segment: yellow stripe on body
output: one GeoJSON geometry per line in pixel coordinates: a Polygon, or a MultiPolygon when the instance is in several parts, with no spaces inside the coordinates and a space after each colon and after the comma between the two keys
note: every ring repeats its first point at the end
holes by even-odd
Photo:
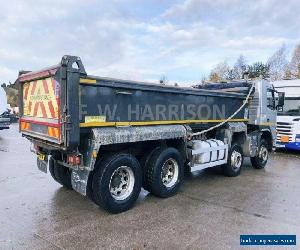
{"type": "Polygon", "coordinates": [[[268,122],[264,122],[266,123],[261,123],[257,125],[266,126],[274,126],[275,124],[276,123],[268,122]]]}
{"type": "MultiPolygon", "coordinates": [[[[226,120],[175,120],[173,121],[152,121],[138,122],[140,121],[132,122],[94,122],[84,123],[80,123],[80,127],[94,127],[123,126],[137,126],[156,125],[176,124],[180,124],[199,123],[219,123],[224,121],[226,120]]],[[[248,119],[231,119],[230,122],[244,122],[248,121],[248,119]]]]}
{"type": "Polygon", "coordinates": [[[90,79],[84,78],[80,78],[80,81],[79,82],[84,84],[85,83],[89,84],[92,83],[94,83],[92,84],[96,83],[96,79],[90,79]]]}

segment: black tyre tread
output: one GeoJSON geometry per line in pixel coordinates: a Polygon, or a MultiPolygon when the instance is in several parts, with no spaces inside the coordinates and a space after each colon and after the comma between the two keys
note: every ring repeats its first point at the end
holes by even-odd
{"type": "MultiPolygon", "coordinates": [[[[254,156],[256,157],[250,157],[251,165],[252,163],[253,168],[258,169],[262,169],[266,166],[267,162],[267,161],[263,164],[261,164],[258,158],[258,156],[254,156]]],[[[259,151],[262,144],[266,144],[265,145],[267,149],[267,143],[263,138],[260,143],[259,149],[259,151]]]]}
{"type": "Polygon", "coordinates": [[[71,178],[71,174],[70,170],[66,167],[62,166],[57,163],[56,163],[54,167],[54,174],[56,178],[56,181],[66,188],[71,190],[72,189],[71,178]]]}
{"type": "Polygon", "coordinates": [[[148,191],[149,191],[149,182],[147,180],[147,173],[146,175],[147,169],[146,171],[148,163],[151,158],[155,152],[159,151],[161,148],[162,147],[157,147],[153,149],[147,153],[145,155],[142,159],[141,161],[141,165],[143,169],[143,188],[148,191]]]}
{"type": "Polygon", "coordinates": [[[187,159],[184,164],[184,174],[187,176],[191,174],[191,166],[188,164],[190,163],[187,159]]]}
{"type": "MultiPolygon", "coordinates": [[[[145,169],[145,180],[147,184],[146,189],[146,190],[159,197],[164,198],[170,197],[176,194],[179,188],[180,184],[174,189],[173,188],[172,192],[167,193],[163,193],[159,186],[158,184],[157,186],[155,174],[156,163],[159,157],[163,151],[167,150],[171,151],[171,150],[180,156],[179,152],[174,148],[167,148],[163,147],[165,148],[159,148],[154,150],[152,155],[149,159],[147,163],[147,165],[145,169]]],[[[179,166],[179,177],[178,177],[181,183],[183,179],[182,177],[183,173],[183,162],[178,162],[179,166]]]]}
{"type": "Polygon", "coordinates": [[[58,164],[55,159],[54,160],[51,156],[50,161],[54,162],[51,164],[49,164],[49,171],[53,179],[61,185],[67,188],[68,189],[72,189],[71,181],[71,177],[70,172],[67,173],[67,171],[70,171],[67,168],[59,165],[58,164]]]}
{"type": "Polygon", "coordinates": [[[58,182],[57,179],[56,175],[55,177],[55,172],[54,167],[55,169],[54,163],[55,165],[54,161],[55,160],[51,157],[49,161],[52,161],[51,165],[49,162],[49,171],[53,179],[57,182],[58,182]]]}
{"type": "Polygon", "coordinates": [[[103,207],[103,203],[101,201],[103,200],[102,193],[100,192],[97,193],[99,199],[95,199],[95,194],[94,190],[96,185],[94,182],[94,177],[100,175],[101,177],[102,175],[101,180],[103,176],[102,174],[105,169],[103,168],[108,165],[120,154],[116,153],[115,154],[111,154],[101,159],[97,162],[96,167],[93,178],[92,179],[92,187],[93,193],[92,198],[93,196],[93,201],[98,205],[105,209],[107,208],[103,207]]]}
{"type": "Polygon", "coordinates": [[[97,162],[95,164],[94,170],[90,172],[88,179],[86,192],[86,196],[92,201],[98,205],[95,199],[94,200],[93,191],[93,178],[96,171],[99,167],[101,167],[102,162],[116,154],[117,153],[110,153],[108,154],[107,154],[103,157],[97,160],[97,162]]]}
{"type": "MultiPolygon", "coordinates": [[[[125,205],[120,208],[114,207],[116,208],[108,207],[105,203],[105,194],[102,193],[99,185],[97,185],[97,180],[98,178],[98,183],[101,183],[104,176],[104,173],[112,162],[116,160],[117,158],[126,156],[132,158],[139,167],[140,169],[140,165],[137,159],[132,155],[125,153],[115,153],[110,155],[103,158],[96,164],[96,166],[92,180],[92,197],[94,202],[99,206],[108,211],[112,213],[118,213],[123,212],[131,208],[134,204],[136,200],[137,199],[141,188],[142,180],[138,181],[136,178],[136,182],[141,184],[137,187],[138,193],[133,195],[133,199],[129,204],[125,205]]],[[[142,179],[142,176],[139,177],[142,179]]]]}
{"type": "Polygon", "coordinates": [[[235,177],[239,175],[241,171],[241,168],[243,164],[244,158],[243,152],[241,146],[240,146],[237,144],[233,144],[233,145],[230,150],[230,154],[228,156],[228,160],[227,164],[222,165],[222,171],[225,176],[230,177],[235,177]],[[231,153],[232,153],[234,148],[239,148],[240,153],[241,151],[242,159],[242,163],[240,169],[236,172],[232,170],[231,165],[231,153]]]}

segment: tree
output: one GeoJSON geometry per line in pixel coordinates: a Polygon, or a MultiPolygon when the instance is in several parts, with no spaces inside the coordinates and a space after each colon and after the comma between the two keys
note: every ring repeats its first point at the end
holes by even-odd
{"type": "Polygon", "coordinates": [[[6,94],[7,99],[7,103],[12,107],[18,107],[18,91],[15,86],[14,84],[6,85],[8,84],[3,83],[1,86],[4,90],[6,94]]]}
{"type": "Polygon", "coordinates": [[[251,65],[248,66],[248,74],[249,78],[253,79],[254,78],[258,78],[262,76],[263,78],[267,78],[269,75],[269,65],[261,62],[256,62],[251,65]]]}
{"type": "Polygon", "coordinates": [[[296,78],[300,79],[300,43],[299,43],[294,50],[291,61],[289,65],[289,69],[292,77],[296,77],[296,78]]]}
{"type": "Polygon", "coordinates": [[[232,75],[233,79],[242,79],[243,77],[243,75],[247,68],[247,65],[245,57],[241,54],[238,58],[234,65],[232,72],[232,75]]]}
{"type": "Polygon", "coordinates": [[[229,75],[230,69],[230,68],[227,62],[225,61],[216,65],[212,70],[209,77],[210,81],[217,82],[223,81],[227,80],[229,75]]]}
{"type": "Polygon", "coordinates": [[[286,58],[286,49],[285,45],[282,45],[268,60],[267,65],[268,63],[269,69],[270,79],[273,81],[280,80],[284,78],[285,76],[288,64],[288,62],[286,58]]]}
{"type": "Polygon", "coordinates": [[[209,76],[209,81],[213,82],[217,82],[220,81],[220,77],[217,73],[212,71],[209,76]]]}

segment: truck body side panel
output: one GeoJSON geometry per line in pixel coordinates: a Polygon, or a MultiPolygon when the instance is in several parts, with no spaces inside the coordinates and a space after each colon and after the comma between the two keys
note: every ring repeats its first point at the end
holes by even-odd
{"type": "MultiPolygon", "coordinates": [[[[133,125],[133,126],[146,125],[179,124],[218,123],[223,121],[231,115],[242,105],[245,95],[233,93],[223,93],[215,91],[209,91],[187,88],[179,88],[130,82],[124,82],[113,79],[89,79],[80,79],[79,97],[80,97],[80,127],[116,126],[133,125]]],[[[232,121],[248,121],[244,109],[234,117],[232,121]]]]}
{"type": "MultiPolygon", "coordinates": [[[[64,56],[60,64],[47,69],[22,75],[18,78],[20,98],[20,131],[32,141],[40,143],[45,149],[49,145],[62,150],[76,152],[80,143],[80,135],[95,127],[141,126],[160,125],[187,124],[193,129],[197,130],[222,122],[230,116],[242,105],[245,98],[245,93],[228,93],[220,91],[177,87],[107,78],[88,76],[79,57],[64,56]]],[[[248,118],[247,105],[230,121],[235,122],[246,122],[248,118]]]]}

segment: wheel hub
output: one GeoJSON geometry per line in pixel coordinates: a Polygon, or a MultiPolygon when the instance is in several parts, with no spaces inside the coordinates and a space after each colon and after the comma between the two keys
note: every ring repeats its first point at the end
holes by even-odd
{"type": "Polygon", "coordinates": [[[135,179],[134,176],[132,169],[127,166],[121,166],[114,171],[111,178],[109,185],[110,192],[114,199],[119,200],[123,200],[129,197],[133,190],[134,184],[135,179]]]}
{"type": "Polygon", "coordinates": [[[163,185],[167,187],[171,187],[177,182],[178,178],[178,172],[179,168],[178,167],[178,163],[173,159],[171,158],[166,161],[165,162],[162,168],[161,178],[163,185]]]}
{"type": "Polygon", "coordinates": [[[242,157],[241,153],[237,151],[233,151],[231,157],[231,164],[233,168],[234,169],[236,170],[240,168],[242,163],[242,157]]]}
{"type": "Polygon", "coordinates": [[[268,151],[266,147],[262,146],[259,153],[259,157],[263,162],[267,160],[268,156],[268,151]]]}
{"type": "Polygon", "coordinates": [[[120,186],[120,185],[122,181],[121,176],[119,175],[114,175],[112,179],[112,185],[113,187],[117,187],[120,186]]]}

